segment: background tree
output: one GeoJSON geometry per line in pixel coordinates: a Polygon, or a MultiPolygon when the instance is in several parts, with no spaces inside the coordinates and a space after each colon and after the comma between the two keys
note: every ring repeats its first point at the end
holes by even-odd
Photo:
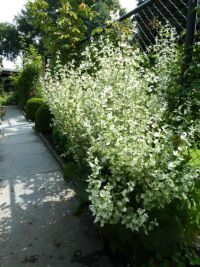
{"type": "Polygon", "coordinates": [[[31,45],[28,50],[24,52],[23,58],[24,62],[23,61],[23,66],[16,76],[11,77],[11,80],[14,87],[16,101],[17,101],[18,105],[24,108],[26,104],[28,99],[32,97],[41,97],[41,85],[40,78],[42,74],[42,59],[35,48],[31,45]]]}
{"type": "Polygon", "coordinates": [[[0,23],[0,57],[3,57],[8,59],[9,60],[13,60],[19,55],[21,47],[20,42],[20,38],[19,33],[15,26],[11,24],[7,23],[0,23]]]}
{"type": "Polygon", "coordinates": [[[92,30],[97,27],[100,27],[105,24],[105,21],[110,19],[110,11],[117,12],[118,9],[121,13],[125,11],[120,7],[119,0],[106,0],[102,1],[88,0],[83,1],[81,0],[69,0],[68,2],[61,0],[36,0],[33,2],[29,1],[23,10],[16,18],[17,27],[20,34],[23,38],[24,46],[28,46],[31,44],[35,46],[41,54],[54,56],[56,51],[60,50],[63,59],[65,59],[75,55],[82,46],[79,45],[80,41],[84,39],[91,34],[92,30]]]}
{"type": "Polygon", "coordinates": [[[93,14],[87,6],[79,5],[79,7],[76,3],[72,6],[68,2],[60,0],[61,1],[45,0],[36,0],[33,2],[29,1],[26,5],[19,16],[16,17],[16,22],[18,30],[20,34],[23,38],[23,49],[27,49],[32,44],[39,52],[42,56],[50,55],[54,58],[56,51],[60,50],[63,60],[67,56],[72,55],[76,43],[82,39],[84,35],[86,28],[82,18],[91,16],[93,14]],[[74,8],[76,11],[75,13],[74,8]]]}
{"type": "Polygon", "coordinates": [[[121,7],[119,0],[102,0],[104,1],[98,0],[85,0],[85,3],[89,6],[96,12],[96,16],[95,17],[92,21],[88,23],[89,25],[89,32],[90,32],[97,27],[101,27],[104,26],[106,21],[111,19],[111,12],[117,13],[118,11],[120,16],[124,14],[125,14],[126,10],[121,7]]]}
{"type": "Polygon", "coordinates": [[[15,24],[1,23],[0,26],[0,56],[11,60],[16,58],[22,51],[23,55],[32,45],[43,57],[50,56],[54,60],[57,51],[60,51],[63,63],[64,63],[71,58],[76,58],[87,43],[82,43],[96,28],[104,26],[111,18],[110,14],[112,12],[116,13],[118,10],[121,16],[125,12],[120,5],[119,0],[84,0],[70,0],[66,1],[62,0],[36,0],[34,1],[29,1],[21,12],[15,19],[15,24]]]}

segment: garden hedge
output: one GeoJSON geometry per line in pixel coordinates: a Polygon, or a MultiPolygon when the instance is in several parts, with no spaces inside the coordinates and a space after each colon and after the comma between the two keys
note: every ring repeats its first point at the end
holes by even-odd
{"type": "Polygon", "coordinates": [[[48,104],[42,103],[38,110],[37,110],[35,118],[35,129],[39,132],[46,134],[51,133],[52,131],[51,123],[52,119],[52,114],[51,114],[47,105],[48,104]]]}
{"type": "Polygon", "coordinates": [[[29,120],[33,120],[34,122],[36,114],[36,113],[38,109],[40,106],[44,101],[42,98],[32,98],[28,100],[27,103],[26,107],[25,108],[26,118],[29,120]]]}

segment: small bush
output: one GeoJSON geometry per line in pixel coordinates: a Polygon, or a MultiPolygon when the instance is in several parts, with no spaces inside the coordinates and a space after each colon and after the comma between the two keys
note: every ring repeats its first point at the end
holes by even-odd
{"type": "Polygon", "coordinates": [[[2,103],[3,106],[15,104],[16,100],[15,102],[15,92],[8,92],[10,93],[6,93],[1,96],[0,96],[2,103]]]}
{"type": "Polygon", "coordinates": [[[52,116],[47,105],[44,102],[39,108],[36,113],[35,122],[35,128],[38,132],[45,133],[43,134],[51,133],[52,129],[50,125],[51,124],[52,116]]]}
{"type": "Polygon", "coordinates": [[[44,101],[42,98],[32,98],[28,100],[27,103],[26,107],[25,108],[26,118],[31,120],[35,120],[36,113],[38,109],[40,106],[44,101]]]}

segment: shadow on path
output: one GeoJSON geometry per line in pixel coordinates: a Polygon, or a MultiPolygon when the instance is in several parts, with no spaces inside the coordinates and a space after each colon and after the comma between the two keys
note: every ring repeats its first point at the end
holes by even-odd
{"type": "Polygon", "coordinates": [[[2,126],[3,138],[0,139],[0,267],[19,267],[23,266],[48,267],[77,267],[81,266],[98,267],[108,267],[112,266],[103,251],[103,246],[96,234],[92,224],[87,216],[79,218],[72,215],[76,202],[73,186],[64,182],[60,168],[57,163],[32,129],[32,123],[27,122],[15,106],[6,108],[6,116],[2,126]]]}

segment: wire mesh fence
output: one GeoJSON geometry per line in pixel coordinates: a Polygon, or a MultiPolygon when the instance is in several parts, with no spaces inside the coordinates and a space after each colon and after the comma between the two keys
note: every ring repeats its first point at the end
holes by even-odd
{"type": "MultiPolygon", "coordinates": [[[[200,6],[200,0],[140,0],[143,2],[138,7],[126,14],[119,18],[117,21],[121,22],[131,17],[132,22],[136,25],[136,32],[132,40],[133,44],[137,43],[144,52],[151,46],[155,44],[155,40],[160,31],[161,27],[167,25],[175,29],[179,37],[179,41],[186,45],[186,53],[191,54],[191,51],[189,51],[188,47],[193,45],[195,33],[197,37],[198,42],[200,39],[200,35],[197,30],[200,28],[200,23],[197,24],[198,19],[197,21],[197,6],[200,6]]],[[[90,39],[95,36],[92,34],[85,39],[80,43],[84,43],[91,40],[90,39]]],[[[105,32],[104,30],[108,27],[112,27],[112,25],[102,27],[101,33],[105,32]]]]}
{"type": "MultiPolygon", "coordinates": [[[[175,29],[179,37],[179,42],[182,43],[185,48],[185,52],[183,68],[187,68],[190,63],[192,56],[193,45],[195,41],[199,43],[199,28],[197,14],[196,10],[199,5],[200,7],[200,0],[146,0],[140,5],[135,9],[128,13],[118,19],[119,23],[131,17],[132,22],[136,25],[136,30],[135,34],[133,38],[133,44],[137,43],[143,52],[148,51],[148,48],[154,45],[157,37],[160,31],[161,26],[167,25],[175,29]]],[[[189,158],[188,160],[190,165],[196,167],[200,168],[200,146],[197,146],[192,149],[186,152],[189,158]]],[[[83,41],[87,41],[91,38],[89,37],[83,41]]]]}
{"type": "Polygon", "coordinates": [[[133,11],[120,18],[119,21],[122,21],[128,17],[132,17],[132,21],[136,24],[136,33],[133,42],[137,42],[142,50],[146,50],[147,48],[155,43],[155,39],[159,32],[160,26],[168,25],[173,28],[175,28],[180,38],[180,41],[184,42],[184,39],[187,27],[188,20],[188,16],[189,0],[147,0],[133,11]]]}
{"type": "Polygon", "coordinates": [[[143,8],[139,9],[137,13],[133,17],[133,21],[135,21],[137,26],[137,33],[136,38],[138,38],[138,42],[143,49],[149,46],[154,44],[155,37],[158,33],[159,25],[165,25],[167,24],[176,29],[179,36],[186,29],[187,17],[187,5],[184,1],[180,0],[173,2],[170,0],[167,1],[159,0],[157,1],[149,1],[143,8]]]}
{"type": "MultiPolygon", "coordinates": [[[[179,42],[185,46],[185,56],[183,64],[183,70],[188,67],[189,62],[190,63],[192,56],[193,45],[195,41],[199,41],[198,38],[198,24],[196,8],[198,7],[200,1],[194,0],[147,0],[137,8],[128,14],[118,20],[122,21],[130,16],[136,27],[136,32],[133,39],[133,43],[137,43],[143,51],[147,51],[149,47],[153,46],[155,42],[156,37],[159,33],[161,26],[167,25],[175,29],[179,37],[179,42]]],[[[188,150],[187,153],[189,164],[193,167],[200,168],[200,147],[196,146],[188,150]]]]}

